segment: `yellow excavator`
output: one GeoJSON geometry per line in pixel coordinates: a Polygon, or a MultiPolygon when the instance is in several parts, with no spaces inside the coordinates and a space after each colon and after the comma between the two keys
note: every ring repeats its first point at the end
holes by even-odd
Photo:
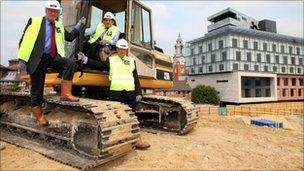
{"type": "MultiPolygon", "coordinates": [[[[96,28],[97,24],[101,21],[103,13],[110,11],[116,15],[116,24],[119,28],[121,33],[120,37],[125,38],[129,44],[128,56],[135,58],[143,94],[143,99],[138,105],[135,113],[125,104],[108,100],[107,95],[109,83],[108,73],[84,68],[75,73],[73,80],[73,94],[81,97],[79,102],[62,102],[57,95],[50,92],[45,92],[44,111],[49,122],[49,126],[43,128],[36,125],[35,118],[31,115],[30,104],[30,96],[28,91],[10,92],[0,92],[0,114],[1,140],[31,149],[59,162],[81,169],[88,169],[119,157],[133,150],[135,144],[139,137],[139,125],[156,130],[173,132],[181,135],[190,132],[196,124],[198,119],[198,109],[189,101],[177,98],[155,95],[155,90],[166,90],[172,88],[173,84],[172,77],[172,61],[171,57],[163,53],[162,49],[156,46],[153,37],[153,27],[151,10],[138,0],[61,0],[63,21],[66,29],[71,29],[82,16],[87,18],[86,27],[96,28]]],[[[77,58],[78,52],[84,51],[84,28],[76,41],[66,44],[67,57],[77,58]]],[[[56,72],[50,72],[46,74],[45,87],[56,87],[60,85],[60,80],[56,72]]],[[[29,76],[22,77],[29,82],[29,76]]]]}

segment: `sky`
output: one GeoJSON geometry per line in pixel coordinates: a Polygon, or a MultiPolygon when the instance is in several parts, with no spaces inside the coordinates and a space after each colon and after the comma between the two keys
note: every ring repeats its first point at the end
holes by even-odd
{"type": "MultiPolygon", "coordinates": [[[[178,34],[180,33],[184,42],[185,42],[204,36],[207,32],[207,26],[211,24],[206,18],[229,7],[257,20],[269,19],[276,21],[278,33],[303,38],[303,20],[304,16],[303,11],[304,1],[177,1],[145,0],[141,1],[152,10],[154,37],[158,46],[164,49],[165,53],[174,56],[174,47],[178,34]]],[[[11,59],[16,58],[17,54],[18,43],[28,19],[31,16],[40,16],[44,15],[44,7],[45,1],[23,1],[1,0],[1,50],[0,63],[5,66],[8,66],[8,60],[11,59]]]]}

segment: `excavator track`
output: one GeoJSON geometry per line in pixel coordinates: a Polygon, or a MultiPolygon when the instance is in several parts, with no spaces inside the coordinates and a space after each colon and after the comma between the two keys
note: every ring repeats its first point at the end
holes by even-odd
{"type": "Polygon", "coordinates": [[[136,114],[138,118],[140,123],[145,127],[159,128],[165,131],[173,132],[179,135],[187,134],[189,132],[195,127],[199,118],[198,109],[195,105],[193,105],[191,101],[185,100],[180,98],[163,96],[153,95],[144,95],[142,100],[137,107],[136,114]]]}
{"type": "Polygon", "coordinates": [[[33,150],[47,157],[59,162],[81,169],[89,169],[122,156],[133,150],[135,144],[139,137],[139,123],[135,115],[128,106],[118,102],[97,100],[81,98],[79,102],[68,102],[60,101],[58,96],[54,95],[46,95],[44,104],[46,116],[49,121],[49,126],[45,127],[41,127],[37,126],[36,121],[30,111],[30,97],[28,93],[10,92],[7,93],[0,93],[0,112],[1,140],[26,148],[33,150]]]}

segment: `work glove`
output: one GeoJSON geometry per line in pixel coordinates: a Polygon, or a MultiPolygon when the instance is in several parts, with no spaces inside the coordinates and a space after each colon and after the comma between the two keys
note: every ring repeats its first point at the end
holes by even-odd
{"type": "Polygon", "coordinates": [[[136,102],[140,102],[142,99],[142,95],[137,95],[136,98],[136,102]]]}
{"type": "Polygon", "coordinates": [[[21,60],[19,60],[18,65],[18,72],[22,74],[26,74],[26,65],[25,61],[21,60]]]}
{"type": "Polygon", "coordinates": [[[78,22],[77,24],[80,24],[85,25],[86,21],[86,18],[84,17],[82,17],[78,22]]]}
{"type": "Polygon", "coordinates": [[[88,60],[88,57],[86,56],[81,52],[79,52],[78,55],[78,59],[80,62],[81,60],[83,64],[87,64],[88,60]]]}

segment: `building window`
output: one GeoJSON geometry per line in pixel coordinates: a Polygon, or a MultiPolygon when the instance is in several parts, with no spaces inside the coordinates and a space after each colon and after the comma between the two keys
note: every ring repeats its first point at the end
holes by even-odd
{"type": "Polygon", "coordinates": [[[255,71],[259,71],[259,65],[254,65],[254,69],[255,71]]]}
{"type": "Polygon", "coordinates": [[[288,86],[288,78],[284,78],[284,86],[288,86]]]}
{"type": "Polygon", "coordinates": [[[236,51],[236,59],[237,61],[241,61],[241,52],[240,51],[236,51]]]}
{"type": "Polygon", "coordinates": [[[280,86],[280,78],[277,78],[277,86],[280,86]]]}
{"type": "Polygon", "coordinates": [[[233,38],[232,41],[232,45],[233,47],[237,47],[237,39],[233,38]]]}
{"type": "Polygon", "coordinates": [[[224,70],[224,64],[220,64],[219,66],[219,70],[222,71],[224,70]]]}
{"type": "Polygon", "coordinates": [[[249,65],[248,64],[244,64],[244,70],[247,71],[249,70],[249,65]]]}
{"type": "Polygon", "coordinates": [[[268,88],[266,89],[265,90],[265,96],[267,97],[271,97],[270,89],[268,88]]]}
{"type": "Polygon", "coordinates": [[[277,67],[275,66],[273,66],[273,72],[277,72],[277,67]]]}
{"type": "Polygon", "coordinates": [[[255,79],[255,86],[261,86],[261,80],[259,79],[255,79]]]}
{"type": "Polygon", "coordinates": [[[298,75],[299,74],[301,74],[301,68],[297,68],[298,75]]]}
{"type": "Polygon", "coordinates": [[[251,62],[251,52],[247,52],[247,61],[250,62],[251,62]]]}
{"type": "Polygon", "coordinates": [[[281,68],[282,73],[285,73],[286,72],[286,68],[284,67],[281,68]]]}
{"type": "Polygon", "coordinates": [[[212,51],[212,43],[209,43],[208,46],[208,50],[211,51],[212,51]]]}
{"type": "Polygon", "coordinates": [[[199,67],[199,72],[202,73],[203,71],[203,67],[199,67]]]}
{"type": "Polygon", "coordinates": [[[268,66],[264,66],[264,71],[267,72],[268,72],[268,66]]]}
{"type": "Polygon", "coordinates": [[[250,89],[245,89],[245,97],[251,97],[250,94],[250,89]]]}
{"type": "Polygon", "coordinates": [[[296,79],[294,78],[292,78],[292,86],[296,86],[296,79]]]}
{"type": "Polygon", "coordinates": [[[302,95],[302,89],[298,89],[298,96],[301,97],[302,95]]]}
{"type": "Polygon", "coordinates": [[[212,69],[212,65],[209,65],[208,69],[210,73],[211,71],[212,73],[213,67],[212,69]]]}
{"type": "Polygon", "coordinates": [[[248,49],[248,40],[243,40],[243,47],[246,49],[248,49]]]}
{"type": "Polygon", "coordinates": [[[251,79],[249,78],[245,78],[244,84],[246,85],[244,86],[251,86],[251,79]]]}
{"type": "Polygon", "coordinates": [[[193,65],[196,65],[196,58],[193,58],[193,65]]]}
{"type": "Polygon", "coordinates": [[[287,95],[287,89],[283,89],[282,94],[283,97],[286,97],[287,95]]]}
{"type": "Polygon", "coordinates": [[[288,60],[287,56],[282,57],[284,58],[284,64],[288,64],[288,60]]]}
{"type": "Polygon", "coordinates": [[[215,54],[211,54],[211,62],[215,62],[216,61],[216,57],[215,54]]]}
{"type": "Polygon", "coordinates": [[[266,51],[267,51],[267,43],[263,43],[263,50],[266,51]]]}
{"type": "Polygon", "coordinates": [[[280,63],[279,56],[280,55],[276,55],[275,58],[276,64],[279,64],[280,63]]]}
{"type": "Polygon", "coordinates": [[[295,94],[295,89],[291,89],[290,95],[292,98],[295,94]]]}
{"type": "Polygon", "coordinates": [[[257,97],[261,97],[261,89],[255,89],[256,98],[257,97]]]}
{"type": "Polygon", "coordinates": [[[290,69],[290,73],[294,73],[294,68],[292,67],[288,68],[290,69]]]}
{"type": "Polygon", "coordinates": [[[293,51],[293,47],[291,46],[289,46],[289,54],[290,54],[294,53],[291,51],[293,51]]]}
{"type": "Polygon", "coordinates": [[[270,78],[266,78],[265,80],[265,84],[266,86],[270,86],[270,78]]]}
{"type": "Polygon", "coordinates": [[[258,50],[258,42],[254,42],[254,50],[258,50]]]}
{"type": "Polygon", "coordinates": [[[298,46],[296,49],[296,54],[299,55],[300,55],[300,48],[298,46]]]}
{"type": "Polygon", "coordinates": [[[236,63],[233,64],[233,69],[234,71],[238,70],[238,64],[236,63]]]}
{"type": "Polygon", "coordinates": [[[223,40],[220,40],[218,43],[219,49],[223,49],[223,40]]]}
{"type": "Polygon", "coordinates": [[[303,81],[304,79],[299,79],[299,85],[302,86],[303,86],[303,81]]]}
{"type": "Polygon", "coordinates": [[[206,63],[205,62],[205,56],[202,56],[202,64],[206,63]]]}
{"type": "Polygon", "coordinates": [[[266,56],[266,62],[269,63],[270,63],[270,55],[268,53],[266,56]]]}
{"type": "Polygon", "coordinates": [[[259,53],[257,53],[257,62],[261,62],[261,54],[259,53]]]}
{"type": "Polygon", "coordinates": [[[275,52],[276,52],[276,44],[272,44],[272,51],[275,52]]]}
{"type": "Polygon", "coordinates": [[[299,65],[303,65],[303,58],[299,58],[299,65]]]}
{"type": "Polygon", "coordinates": [[[283,45],[281,45],[281,53],[285,53],[285,49],[283,45]]]}
{"type": "Polygon", "coordinates": [[[203,53],[203,47],[201,46],[199,46],[199,52],[200,54],[203,53]]]}
{"type": "Polygon", "coordinates": [[[191,51],[191,55],[194,55],[194,49],[193,48],[189,51],[191,51]]]}
{"type": "Polygon", "coordinates": [[[223,52],[222,53],[222,61],[226,61],[227,59],[227,52],[225,51],[223,52]]]}
{"type": "Polygon", "coordinates": [[[291,64],[294,65],[295,65],[295,57],[291,57],[291,64]]]}
{"type": "Polygon", "coordinates": [[[196,72],[195,71],[194,68],[191,68],[191,72],[192,74],[196,72]]]}

